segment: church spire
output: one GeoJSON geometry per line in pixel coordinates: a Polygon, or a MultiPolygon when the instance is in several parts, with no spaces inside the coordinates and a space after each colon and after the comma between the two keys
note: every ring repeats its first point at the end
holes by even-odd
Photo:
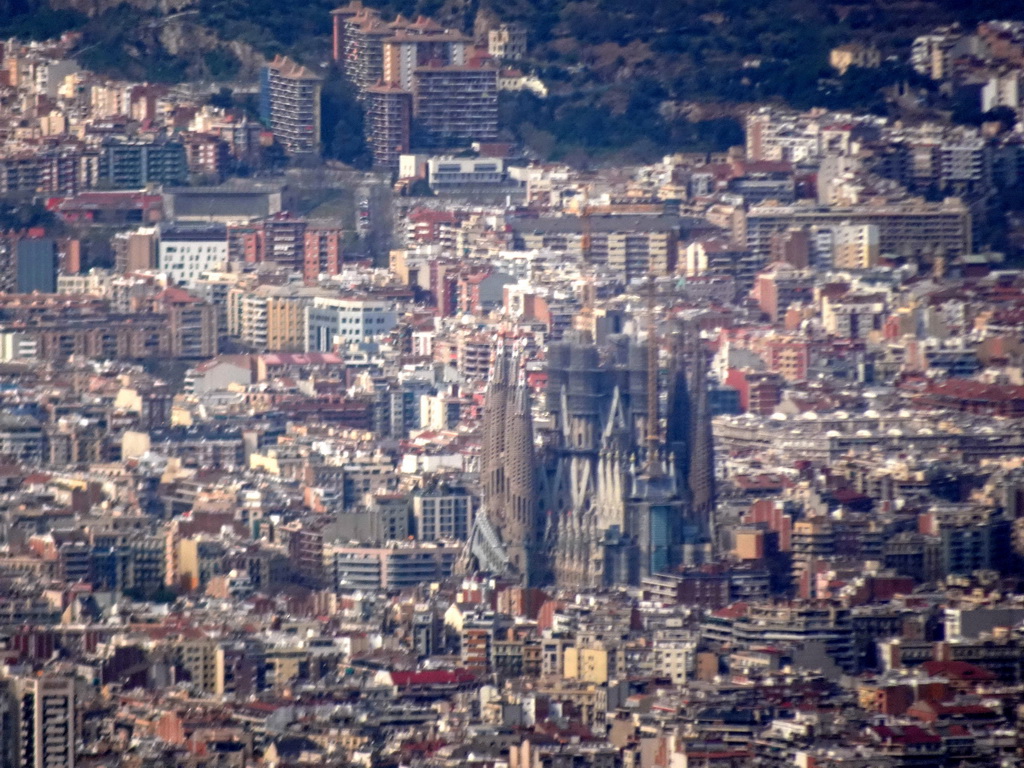
{"type": "Polygon", "coordinates": [[[685,367],[686,336],[685,327],[681,327],[674,341],[672,353],[673,358],[670,378],[668,383],[666,425],[666,445],[672,456],[672,467],[677,479],[677,484],[684,496],[689,497],[689,473],[691,428],[691,402],[685,367]]]}
{"type": "Polygon", "coordinates": [[[542,564],[541,526],[539,520],[538,476],[529,390],[520,358],[517,354],[512,360],[516,381],[506,408],[504,466],[506,489],[504,501],[504,522],[501,533],[507,549],[511,563],[521,576],[525,586],[535,586],[545,573],[542,564]]]}
{"type": "Polygon", "coordinates": [[[503,341],[499,340],[495,350],[490,379],[486,389],[483,415],[481,457],[481,480],[483,497],[488,506],[488,511],[496,525],[500,525],[501,505],[497,503],[504,491],[504,477],[505,425],[509,394],[509,359],[503,341]]]}
{"type": "Polygon", "coordinates": [[[705,351],[699,337],[695,337],[692,349],[692,370],[690,386],[691,420],[689,446],[689,459],[688,484],[694,519],[707,534],[712,535],[715,498],[714,451],[710,406],[708,394],[705,351]]]}
{"type": "Polygon", "coordinates": [[[655,310],[655,294],[656,284],[652,274],[648,280],[646,313],[647,319],[646,374],[646,431],[647,451],[645,471],[652,477],[663,474],[661,451],[661,437],[659,413],[658,357],[659,351],[655,310]]]}

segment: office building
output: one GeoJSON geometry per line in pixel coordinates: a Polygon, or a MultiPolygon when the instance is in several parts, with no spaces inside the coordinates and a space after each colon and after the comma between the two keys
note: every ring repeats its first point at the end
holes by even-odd
{"type": "Polygon", "coordinates": [[[427,162],[428,181],[432,189],[436,190],[467,185],[499,185],[507,180],[503,160],[496,158],[461,158],[449,156],[430,157],[427,162]]]}
{"type": "Polygon", "coordinates": [[[847,672],[855,667],[852,619],[850,609],[818,601],[799,601],[790,603],[758,603],[744,609],[740,615],[726,617],[709,615],[704,624],[705,633],[711,642],[726,642],[739,649],[777,646],[798,648],[809,643],[819,646],[836,665],[847,672]]]}

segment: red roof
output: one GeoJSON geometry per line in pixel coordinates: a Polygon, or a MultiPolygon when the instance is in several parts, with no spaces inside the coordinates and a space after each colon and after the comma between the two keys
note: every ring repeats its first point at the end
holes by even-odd
{"type": "Polygon", "coordinates": [[[445,210],[437,210],[422,208],[416,208],[408,216],[409,221],[416,223],[420,222],[431,223],[457,223],[458,217],[453,211],[445,210]]]}
{"type": "Polygon", "coordinates": [[[713,616],[720,618],[735,619],[746,615],[749,605],[745,602],[738,602],[713,612],[713,616]]]}
{"type": "Polygon", "coordinates": [[[780,490],[786,487],[787,484],[786,479],[779,475],[767,474],[760,474],[758,475],[741,475],[734,477],[734,484],[745,490],[780,490]]]}
{"type": "Polygon", "coordinates": [[[960,661],[929,661],[922,664],[922,668],[930,675],[947,677],[954,680],[967,681],[991,681],[996,679],[996,675],[990,671],[976,665],[960,661]]]}
{"type": "Polygon", "coordinates": [[[183,289],[175,287],[168,287],[156,297],[159,300],[170,303],[184,304],[191,303],[198,303],[200,300],[183,289]]]}
{"type": "Polygon", "coordinates": [[[478,155],[481,157],[500,158],[505,158],[510,157],[515,147],[514,143],[506,142],[480,142],[477,146],[478,155]]]}
{"type": "Polygon", "coordinates": [[[930,384],[927,389],[930,393],[953,397],[960,399],[991,401],[1008,401],[1024,399],[1024,386],[1001,384],[991,384],[973,380],[954,378],[942,382],[930,384]]]}

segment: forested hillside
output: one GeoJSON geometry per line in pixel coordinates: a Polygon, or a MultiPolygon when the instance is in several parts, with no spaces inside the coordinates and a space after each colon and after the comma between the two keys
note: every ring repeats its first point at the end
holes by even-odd
{"type": "MultiPolygon", "coordinates": [[[[990,18],[1024,18],[1024,4],[1016,0],[865,0],[833,3],[808,0],[460,0],[366,0],[387,14],[429,14],[443,23],[478,33],[503,20],[525,24],[530,36],[530,56],[521,66],[537,72],[552,91],[548,100],[522,95],[506,100],[502,108],[509,132],[547,156],[598,156],[611,150],[649,157],[670,148],[719,148],[739,140],[738,125],[732,118],[743,103],[777,99],[798,107],[821,106],[886,111],[885,88],[900,83],[927,89],[906,67],[906,54],[912,37],[936,25],[958,21],[966,27],[990,18]],[[849,41],[871,41],[889,58],[878,70],[851,70],[841,79],[826,66],[829,48],[849,41]]],[[[266,55],[285,51],[316,65],[328,59],[331,9],[338,0],[186,0],[173,5],[147,0],[117,6],[103,0],[6,0],[0,4],[0,33],[43,38],[71,28],[82,31],[81,60],[88,67],[128,77],[170,81],[194,78],[227,80],[252,74],[251,50],[266,55]]]]}

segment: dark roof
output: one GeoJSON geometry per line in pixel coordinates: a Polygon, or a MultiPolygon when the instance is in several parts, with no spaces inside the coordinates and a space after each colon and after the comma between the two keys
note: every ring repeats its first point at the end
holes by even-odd
{"type": "Polygon", "coordinates": [[[722,723],[734,725],[754,725],[758,723],[758,719],[753,711],[749,710],[728,709],[720,708],[710,708],[701,711],[697,716],[698,720],[706,722],[711,721],[721,721],[722,723]]]}
{"type": "Polygon", "coordinates": [[[173,225],[161,224],[159,232],[160,240],[176,240],[180,241],[187,240],[203,241],[214,239],[227,241],[227,228],[225,224],[219,223],[203,223],[194,225],[178,224],[173,225]]]}
{"type": "Polygon", "coordinates": [[[303,736],[285,736],[274,742],[278,752],[281,756],[288,755],[298,756],[303,751],[317,752],[322,751],[321,747],[315,742],[310,739],[303,736]]]}
{"type": "Polygon", "coordinates": [[[472,672],[462,669],[454,670],[397,671],[389,672],[394,684],[401,687],[415,685],[449,685],[470,683],[475,681],[476,677],[472,672]]]}

